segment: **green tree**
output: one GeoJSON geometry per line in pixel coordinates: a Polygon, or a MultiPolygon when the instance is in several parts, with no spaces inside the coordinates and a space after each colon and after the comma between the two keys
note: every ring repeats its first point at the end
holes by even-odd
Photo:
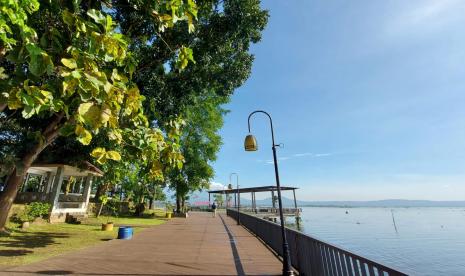
{"type": "Polygon", "coordinates": [[[157,34],[153,28],[142,28],[136,23],[125,22],[121,28],[128,30],[131,38],[138,42],[135,53],[142,61],[136,69],[135,78],[139,86],[144,88],[140,92],[149,99],[143,103],[145,107],[157,122],[163,122],[175,116],[181,116],[188,124],[182,131],[181,150],[186,161],[183,168],[174,170],[168,174],[168,180],[171,188],[175,191],[178,211],[184,209],[184,204],[190,192],[206,188],[214,174],[211,164],[216,158],[216,154],[221,144],[221,139],[217,134],[222,124],[222,117],[224,113],[220,106],[227,102],[235,89],[244,83],[250,74],[254,56],[249,52],[250,45],[259,41],[267,21],[268,13],[260,8],[260,0],[233,0],[219,1],[213,0],[200,2],[198,12],[198,21],[195,31],[190,33],[181,32],[180,26],[167,30],[163,35],[163,40],[157,40],[151,45],[146,45],[144,38],[149,40],[157,34]],[[170,49],[176,51],[176,45],[189,45],[195,55],[195,66],[189,66],[184,71],[175,70],[175,62],[169,57],[170,49]],[[165,45],[169,45],[164,52],[156,51],[165,45]]]}
{"type": "Polygon", "coordinates": [[[183,210],[188,194],[191,192],[208,188],[210,181],[214,175],[214,171],[211,164],[216,158],[217,153],[221,145],[221,138],[217,132],[223,126],[223,117],[226,112],[221,105],[225,103],[225,97],[211,95],[204,99],[200,99],[193,105],[185,111],[186,126],[183,127],[180,141],[181,151],[185,160],[184,167],[173,169],[168,175],[170,186],[176,193],[176,198],[177,210],[183,210]]]}
{"type": "Polygon", "coordinates": [[[116,9],[121,11],[121,28],[129,36],[133,43],[134,54],[140,62],[135,70],[134,78],[146,100],[143,105],[148,112],[149,119],[162,123],[177,116],[183,116],[187,108],[212,95],[228,97],[247,80],[251,72],[253,57],[249,50],[252,43],[257,43],[261,38],[261,32],[266,26],[268,13],[260,8],[260,0],[205,0],[199,2],[198,7],[196,27],[193,32],[185,32],[183,23],[164,31],[160,40],[157,28],[151,25],[151,20],[135,10],[126,9],[123,2],[116,9]],[[195,58],[195,66],[189,66],[181,71],[176,69],[177,62],[173,57],[172,52],[177,52],[182,45],[187,45],[191,48],[195,58]]]}
{"type": "MultiPolygon", "coordinates": [[[[114,167],[114,159],[122,159],[129,162],[134,158],[145,161],[143,165],[153,177],[161,181],[163,172],[176,165],[166,181],[179,191],[181,201],[185,201],[189,192],[206,186],[213,173],[211,167],[203,165],[180,172],[183,158],[176,138],[181,124],[175,118],[179,116],[185,117],[190,107],[210,98],[220,97],[220,102],[226,102],[233,91],[247,79],[250,73],[253,57],[249,52],[250,44],[258,42],[268,16],[260,7],[259,0],[203,0],[198,5],[192,0],[135,1],[128,5],[128,0],[98,1],[57,1],[18,0],[0,0],[2,11],[0,18],[0,30],[12,30],[0,36],[0,113],[0,124],[14,124],[17,129],[10,128],[4,132],[17,138],[15,147],[10,144],[1,150],[10,157],[8,192],[0,198],[0,225],[13,198],[23,173],[42,151],[53,148],[47,156],[55,158],[70,155],[60,155],[70,138],[58,137],[59,133],[76,137],[80,143],[89,144],[67,149],[81,154],[72,155],[78,160],[86,159],[87,154],[92,154],[99,163],[111,162],[114,167]],[[190,62],[196,66],[187,66],[190,62]]],[[[202,156],[204,163],[212,160],[202,156]]]]}
{"type": "MultiPolygon", "coordinates": [[[[8,213],[25,173],[41,152],[53,143],[59,135],[74,136],[82,144],[89,145],[95,136],[102,132],[113,144],[136,147],[140,157],[153,162],[151,172],[154,177],[162,177],[160,159],[165,159],[168,164],[180,166],[182,159],[174,144],[166,143],[162,131],[152,127],[144,114],[142,103],[144,99],[132,77],[138,62],[129,48],[129,40],[119,28],[112,5],[104,1],[74,1],[0,0],[0,112],[4,113],[3,117],[18,119],[21,114],[26,136],[33,141],[18,154],[9,174],[6,188],[0,197],[0,230],[3,230],[8,213]]],[[[130,5],[141,13],[150,15],[159,33],[174,26],[176,22],[187,21],[186,32],[193,32],[197,10],[196,3],[191,0],[154,1],[142,0],[130,5]]],[[[117,151],[98,146],[90,153],[100,164],[109,160],[121,160],[121,154],[117,151]]],[[[184,69],[193,59],[191,49],[181,45],[179,51],[171,53],[172,59],[176,61],[178,71],[184,69]]]]}
{"type": "Polygon", "coordinates": [[[221,194],[215,194],[214,197],[214,201],[217,203],[218,207],[222,207],[224,202],[223,195],[221,194]]]}

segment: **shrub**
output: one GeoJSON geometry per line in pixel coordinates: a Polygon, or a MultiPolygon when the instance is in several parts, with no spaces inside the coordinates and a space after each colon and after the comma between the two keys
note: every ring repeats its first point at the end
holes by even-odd
{"type": "Polygon", "coordinates": [[[49,214],[49,211],[51,206],[49,203],[39,202],[33,202],[26,206],[26,209],[30,216],[34,218],[43,217],[49,214]]]}
{"type": "Polygon", "coordinates": [[[43,217],[47,215],[48,215],[49,211],[51,205],[49,203],[39,202],[33,202],[31,203],[26,205],[24,211],[23,211],[17,215],[18,219],[22,222],[27,222],[32,221],[37,218],[39,217],[43,217]]]}

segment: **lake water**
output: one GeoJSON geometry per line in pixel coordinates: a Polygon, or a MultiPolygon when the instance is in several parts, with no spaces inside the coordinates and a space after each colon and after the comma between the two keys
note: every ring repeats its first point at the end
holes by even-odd
{"type": "Polygon", "coordinates": [[[465,208],[348,208],[304,207],[302,214],[302,227],[301,231],[324,241],[399,270],[411,275],[465,275],[465,208]],[[393,215],[395,220],[397,231],[394,226],[393,215]]]}

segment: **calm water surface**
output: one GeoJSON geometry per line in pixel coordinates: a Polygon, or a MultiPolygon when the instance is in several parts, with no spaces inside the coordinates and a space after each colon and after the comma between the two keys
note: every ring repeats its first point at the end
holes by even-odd
{"type": "Polygon", "coordinates": [[[465,208],[348,208],[304,207],[302,214],[302,232],[310,235],[373,260],[398,269],[411,275],[465,275],[465,208]],[[394,226],[392,215],[394,215],[397,231],[394,226]]]}

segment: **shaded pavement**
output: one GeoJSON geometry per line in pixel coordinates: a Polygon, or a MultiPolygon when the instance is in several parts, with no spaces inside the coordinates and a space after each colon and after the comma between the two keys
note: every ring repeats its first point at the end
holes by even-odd
{"type": "Polygon", "coordinates": [[[268,249],[254,236],[223,213],[212,219],[211,213],[191,212],[188,219],[175,218],[162,225],[152,227],[136,234],[131,240],[112,240],[87,248],[51,258],[46,260],[28,265],[0,270],[0,275],[281,275],[282,264],[272,252],[268,249]]]}

